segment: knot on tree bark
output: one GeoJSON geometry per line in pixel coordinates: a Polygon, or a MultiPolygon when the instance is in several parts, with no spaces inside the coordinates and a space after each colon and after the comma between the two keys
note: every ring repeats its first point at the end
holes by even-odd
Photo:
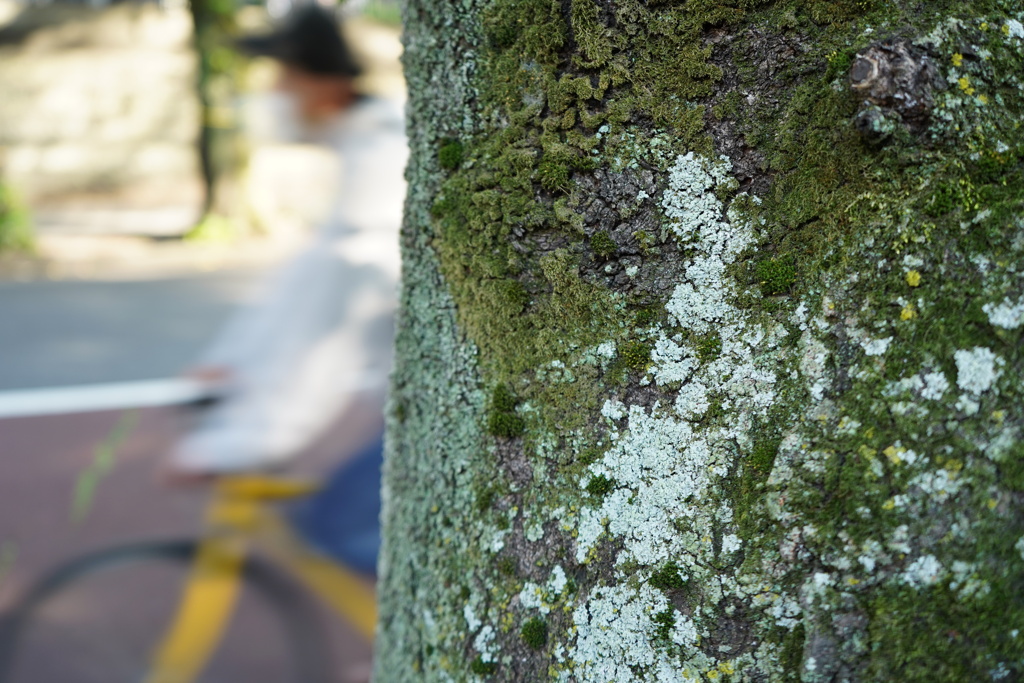
{"type": "Polygon", "coordinates": [[[937,68],[929,56],[906,39],[892,39],[875,43],[857,54],[850,69],[849,78],[851,89],[864,99],[854,122],[857,130],[868,139],[880,140],[890,135],[899,124],[917,133],[926,126],[929,114],[934,105],[933,93],[937,86],[937,68]]]}

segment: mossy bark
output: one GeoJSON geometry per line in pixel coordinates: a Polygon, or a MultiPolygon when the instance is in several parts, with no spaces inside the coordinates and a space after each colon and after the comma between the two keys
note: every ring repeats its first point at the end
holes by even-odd
{"type": "Polygon", "coordinates": [[[1021,411],[1024,313],[1024,18],[1016,1],[914,3],[879,0],[740,0],[704,3],[574,0],[467,0],[458,4],[410,0],[404,12],[412,181],[403,233],[403,286],[387,443],[376,677],[381,681],[941,681],[1024,680],[1024,415],[1021,411]]]}

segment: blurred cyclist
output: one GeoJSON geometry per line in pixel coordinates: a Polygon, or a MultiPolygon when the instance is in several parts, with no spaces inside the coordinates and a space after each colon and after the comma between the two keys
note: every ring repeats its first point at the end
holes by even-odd
{"type": "MultiPolygon", "coordinates": [[[[219,400],[203,414],[200,424],[175,449],[168,465],[168,479],[177,482],[204,480],[221,473],[277,467],[318,437],[339,415],[352,391],[385,384],[391,357],[392,322],[396,292],[398,235],[405,190],[403,171],[408,152],[400,103],[362,95],[355,86],[360,70],[341,36],[336,18],[315,4],[296,8],[278,31],[239,40],[238,47],[250,55],[272,57],[282,66],[278,87],[292,105],[294,130],[303,141],[328,147],[340,157],[342,172],[330,218],[318,227],[311,244],[273,278],[263,299],[231,321],[192,374],[217,389],[219,400]]],[[[303,504],[292,517],[300,530],[316,546],[358,570],[373,574],[379,542],[378,520],[382,434],[331,477],[323,493],[303,504]]]]}

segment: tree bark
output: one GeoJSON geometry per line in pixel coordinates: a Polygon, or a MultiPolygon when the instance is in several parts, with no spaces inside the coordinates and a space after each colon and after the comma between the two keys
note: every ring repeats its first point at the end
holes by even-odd
{"type": "Polygon", "coordinates": [[[927,681],[1024,680],[1024,415],[1021,410],[1024,243],[1024,28],[1018,2],[917,3],[874,0],[643,2],[636,0],[409,0],[405,14],[411,185],[403,234],[403,286],[387,443],[376,677],[380,681],[927,681]]]}
{"type": "Polygon", "coordinates": [[[193,21],[193,41],[198,59],[196,78],[196,91],[200,104],[200,116],[198,137],[196,143],[203,183],[204,195],[201,221],[214,216],[228,217],[238,214],[236,184],[245,163],[245,151],[238,124],[236,109],[243,66],[239,57],[231,48],[229,40],[235,29],[235,13],[237,8],[233,3],[222,0],[189,0],[189,8],[193,21]]]}

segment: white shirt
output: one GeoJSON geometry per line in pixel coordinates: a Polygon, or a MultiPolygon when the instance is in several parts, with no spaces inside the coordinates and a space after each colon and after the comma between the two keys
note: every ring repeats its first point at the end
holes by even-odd
{"type": "Polygon", "coordinates": [[[313,133],[317,141],[337,151],[341,167],[337,192],[328,219],[319,226],[309,245],[271,279],[262,300],[236,315],[204,356],[202,365],[227,367],[234,379],[228,395],[205,415],[200,425],[180,443],[172,458],[184,470],[225,471],[264,467],[282,462],[309,443],[341,412],[354,390],[385,386],[390,366],[399,273],[398,237],[405,193],[403,173],[408,154],[400,102],[364,97],[313,133]]]}

